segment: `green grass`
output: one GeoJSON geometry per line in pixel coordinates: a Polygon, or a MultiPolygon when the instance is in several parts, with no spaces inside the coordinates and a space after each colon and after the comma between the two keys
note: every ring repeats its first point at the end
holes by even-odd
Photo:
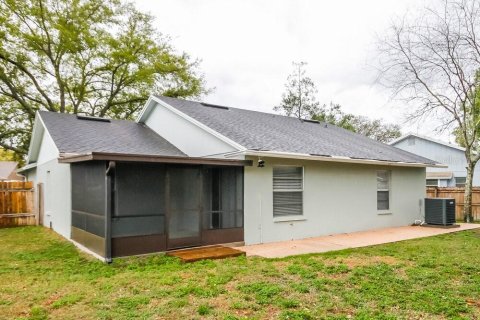
{"type": "Polygon", "coordinates": [[[12,228],[0,230],[0,319],[270,319],[480,319],[480,231],[466,231],[434,237],[364,248],[278,259],[247,258],[243,257],[183,264],[175,259],[161,254],[144,257],[117,259],[110,266],[77,251],[73,245],[49,230],[37,227],[12,228]]]}

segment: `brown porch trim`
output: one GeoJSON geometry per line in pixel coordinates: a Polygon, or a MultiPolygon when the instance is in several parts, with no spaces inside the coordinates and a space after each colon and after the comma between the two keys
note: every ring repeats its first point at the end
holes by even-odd
{"type": "Polygon", "coordinates": [[[202,230],[202,245],[213,245],[226,243],[243,242],[244,240],[244,228],[231,228],[227,229],[220,229],[202,230]]]}
{"type": "Polygon", "coordinates": [[[162,252],[166,251],[166,235],[146,235],[142,236],[134,236],[126,237],[112,238],[112,256],[115,257],[128,256],[162,252]]]}
{"type": "Polygon", "coordinates": [[[99,160],[103,160],[131,162],[146,162],[163,163],[186,164],[219,165],[222,166],[252,166],[253,164],[252,160],[221,159],[194,157],[179,157],[151,155],[128,154],[116,153],[94,152],[85,154],[65,155],[58,158],[59,163],[72,163],[99,160]]]}

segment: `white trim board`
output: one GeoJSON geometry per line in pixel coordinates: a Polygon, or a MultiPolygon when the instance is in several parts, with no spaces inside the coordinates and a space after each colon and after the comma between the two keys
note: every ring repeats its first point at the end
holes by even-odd
{"type": "MultiPolygon", "coordinates": [[[[254,151],[248,150],[242,153],[247,156],[268,157],[275,158],[285,158],[305,160],[318,161],[333,162],[348,163],[365,164],[385,166],[410,167],[427,167],[444,168],[448,167],[444,165],[432,165],[421,163],[412,163],[402,162],[386,161],[376,160],[360,159],[356,159],[347,157],[335,156],[330,157],[324,156],[314,156],[307,154],[289,153],[285,152],[263,151],[254,151]]],[[[229,154],[229,156],[233,156],[235,154],[229,154]]]]}

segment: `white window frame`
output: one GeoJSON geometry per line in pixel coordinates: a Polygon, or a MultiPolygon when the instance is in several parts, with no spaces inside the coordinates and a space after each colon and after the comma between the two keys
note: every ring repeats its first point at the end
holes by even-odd
{"type": "Polygon", "coordinates": [[[460,187],[465,187],[466,185],[466,177],[455,177],[455,187],[459,187],[460,184],[460,187]],[[457,180],[458,178],[465,179],[465,182],[463,183],[459,183],[457,180]]]}
{"type": "Polygon", "coordinates": [[[386,172],[388,179],[388,189],[380,189],[378,188],[378,184],[376,184],[376,204],[377,212],[380,214],[391,214],[391,210],[392,196],[391,198],[392,192],[392,184],[391,182],[392,178],[392,174],[391,170],[376,170],[375,173],[376,183],[378,183],[377,178],[378,180],[378,173],[381,172],[386,172]],[[388,209],[378,209],[378,193],[379,191],[383,192],[387,191],[388,193],[388,209]]]}
{"type": "Polygon", "coordinates": [[[304,166],[298,165],[273,165],[272,168],[272,215],[275,222],[290,221],[297,220],[304,220],[304,200],[305,170],[304,166]],[[273,197],[276,192],[301,192],[302,210],[301,214],[295,215],[275,215],[274,211],[273,202],[273,197]],[[284,167],[301,168],[302,174],[301,189],[281,189],[277,190],[273,188],[274,180],[274,168],[284,167]]]}

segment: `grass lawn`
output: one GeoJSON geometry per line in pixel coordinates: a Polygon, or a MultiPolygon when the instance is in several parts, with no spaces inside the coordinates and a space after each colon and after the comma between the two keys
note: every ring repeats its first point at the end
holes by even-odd
{"type": "Polygon", "coordinates": [[[49,230],[37,226],[11,229],[0,229],[0,319],[254,319],[470,319],[480,319],[480,231],[466,231],[434,237],[364,248],[278,259],[240,258],[184,264],[162,254],[139,258],[117,259],[109,266],[77,251],[74,246],[49,230]]]}

